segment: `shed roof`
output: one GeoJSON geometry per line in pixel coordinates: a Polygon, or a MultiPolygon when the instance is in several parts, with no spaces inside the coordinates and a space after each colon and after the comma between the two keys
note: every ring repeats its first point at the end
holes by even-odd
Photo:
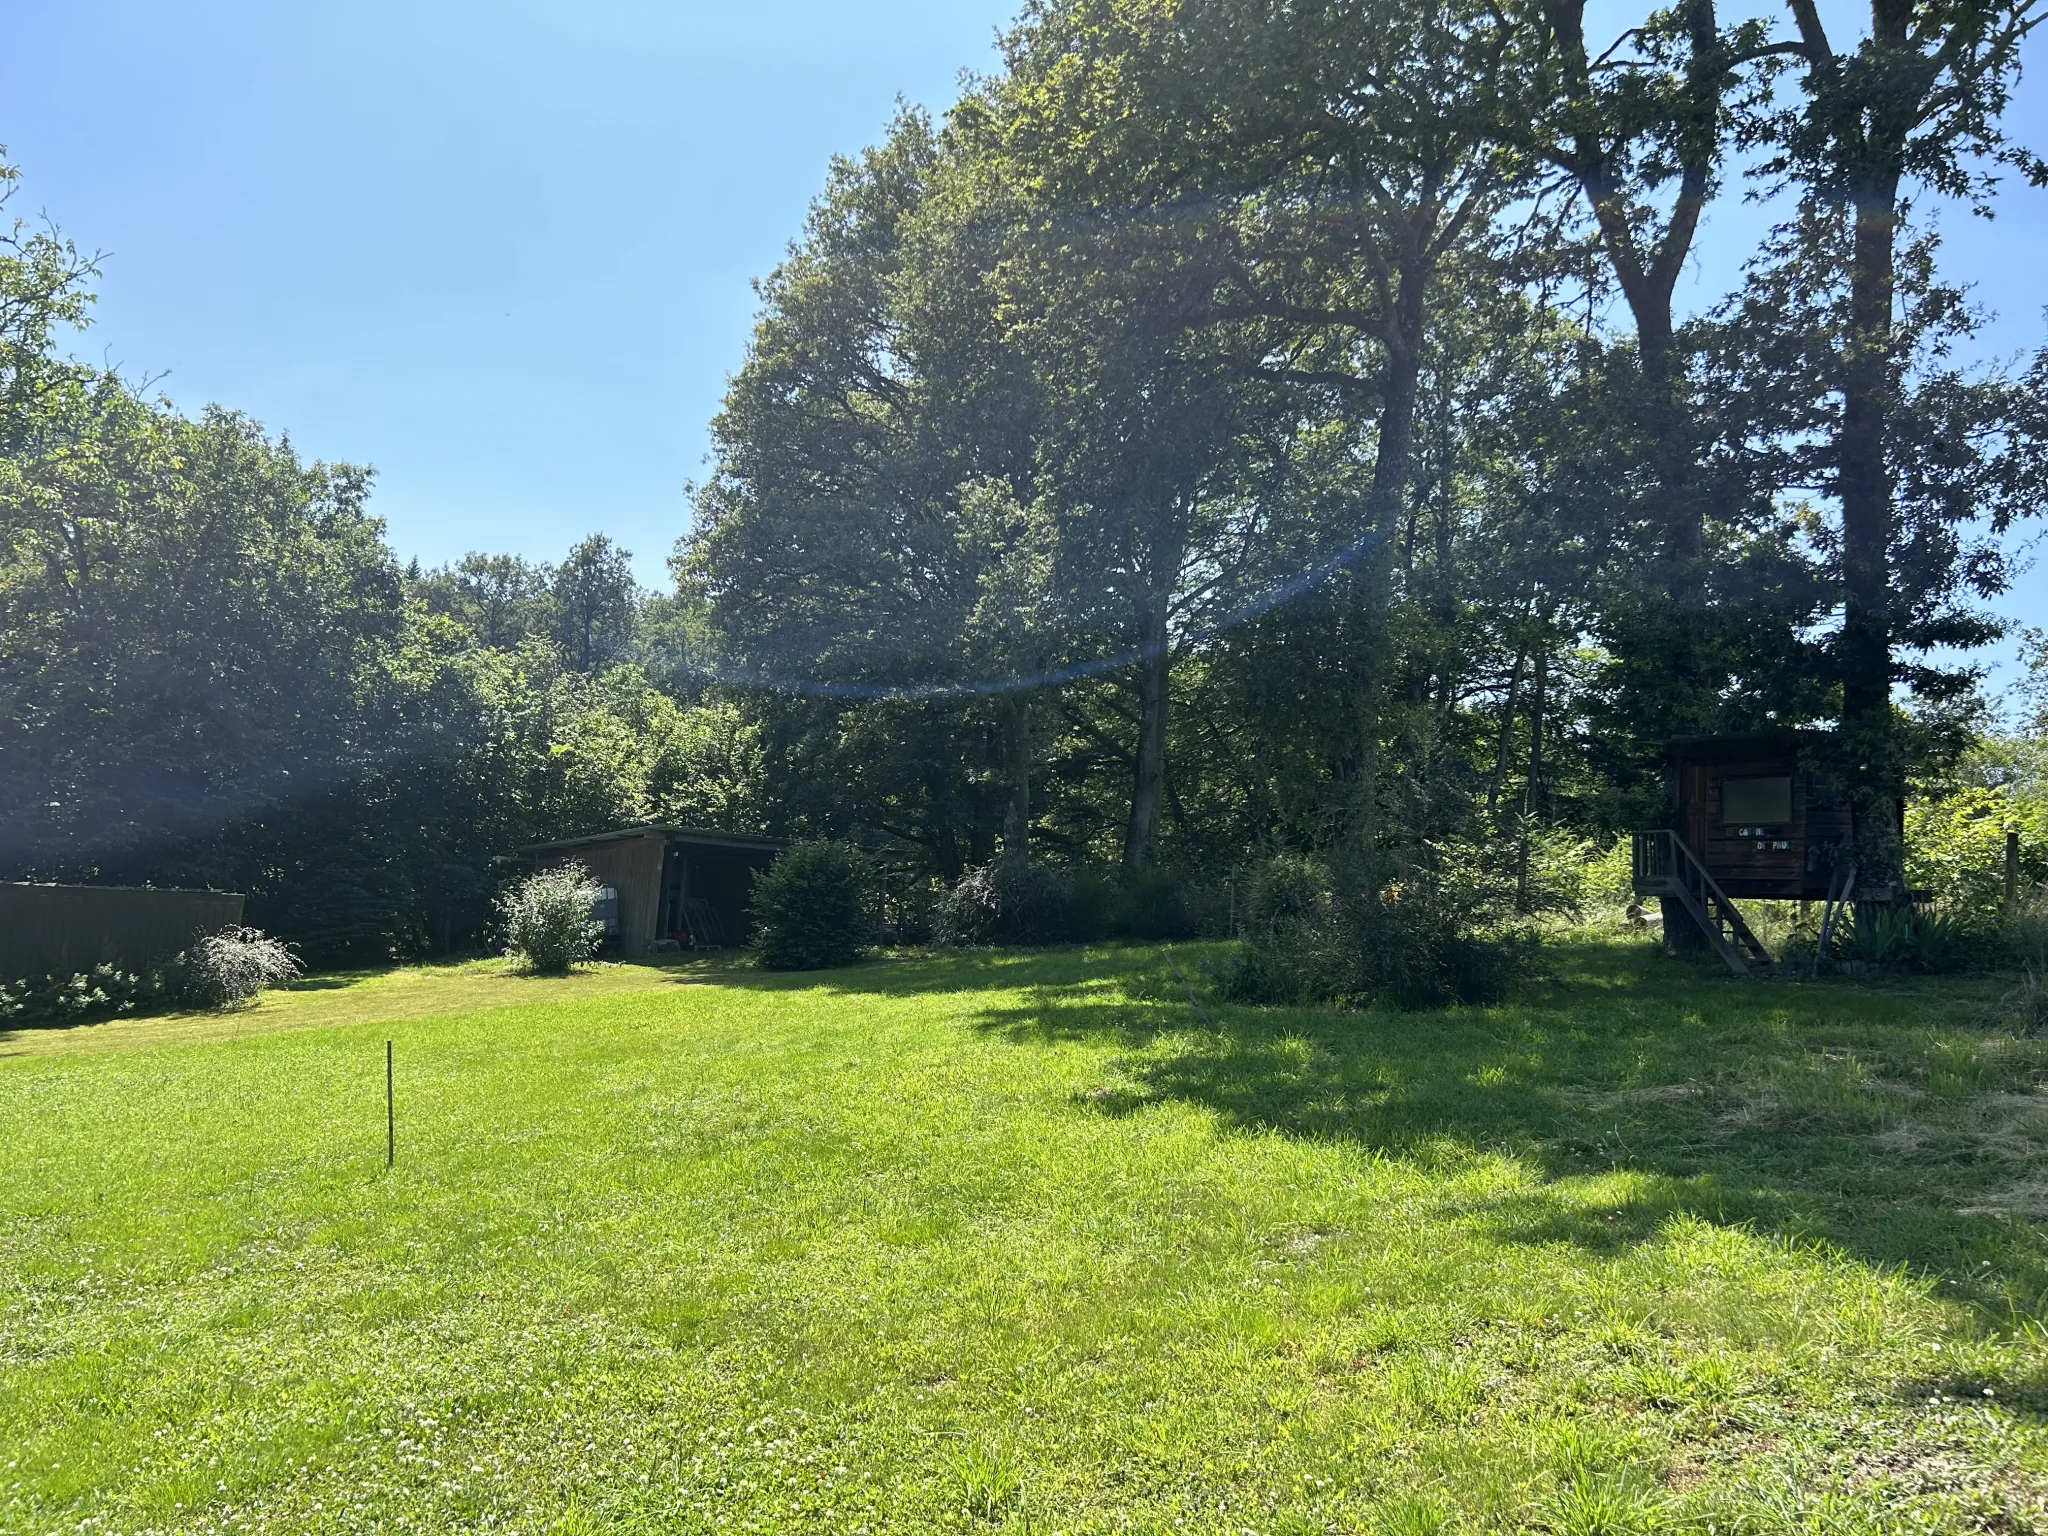
{"type": "Polygon", "coordinates": [[[1826,739],[1827,732],[1810,729],[1784,728],[1778,730],[1712,735],[1673,737],[1661,743],[1661,751],[1669,758],[1695,758],[1738,757],[1755,752],[1789,752],[1802,753],[1812,750],[1826,739]]]}
{"type": "Polygon", "coordinates": [[[788,840],[753,834],[661,824],[651,824],[525,846],[519,850],[522,854],[537,855],[616,842],[658,838],[666,842],[691,846],[765,852],[780,851],[788,846],[788,840]]]}

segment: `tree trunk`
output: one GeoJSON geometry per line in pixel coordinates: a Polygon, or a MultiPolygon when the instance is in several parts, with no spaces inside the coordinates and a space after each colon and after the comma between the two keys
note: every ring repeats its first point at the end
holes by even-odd
{"type": "Polygon", "coordinates": [[[1427,271],[1404,270],[1396,302],[1395,324],[1382,383],[1375,461],[1368,506],[1369,532],[1377,538],[1352,572],[1352,612],[1359,622],[1360,640],[1353,658],[1353,708],[1357,743],[1347,801],[1343,808],[1342,837],[1358,845],[1370,843],[1377,829],[1379,740],[1385,712],[1385,640],[1382,621],[1388,607],[1393,552],[1391,545],[1404,509],[1419,388],[1422,333],[1426,318],[1427,271]]]}
{"type": "Polygon", "coordinates": [[[1843,747],[1848,757],[1856,859],[1866,887],[1898,883],[1903,872],[1895,809],[1904,787],[1891,701],[1893,675],[1889,580],[1893,487],[1886,449],[1892,366],[1898,171],[1889,167],[1857,189],[1850,280],[1850,323],[1842,369],[1843,406],[1837,444],[1844,616],[1836,647],[1842,686],[1843,747]]]}
{"type": "Polygon", "coordinates": [[[1671,296],[1668,292],[1657,295],[1657,308],[1637,315],[1638,351],[1641,367],[1641,410],[1651,443],[1662,507],[1664,534],[1664,590],[1681,613],[1698,605],[1701,590],[1700,565],[1703,547],[1703,519],[1692,485],[1692,444],[1679,389],[1679,366],[1672,334],[1671,296]]]}
{"type": "Polygon", "coordinates": [[[1519,687],[1523,668],[1527,660],[1526,645],[1518,645],[1512,665],[1502,709],[1495,767],[1488,787],[1487,808],[1490,819],[1496,814],[1500,793],[1506,780],[1519,687]]]}
{"type": "MultiPolygon", "coordinates": [[[[1712,172],[1721,148],[1725,66],[1713,0],[1684,0],[1681,10],[1690,45],[1690,59],[1673,118],[1680,166],[1679,184],[1661,231],[1632,217],[1624,166],[1602,137],[1612,125],[1582,121],[1554,157],[1571,171],[1593,211],[1601,246],[1634,321],[1640,372],[1639,418],[1652,444],[1664,532],[1666,595],[1688,604],[1697,600],[1703,538],[1701,508],[1691,490],[1693,459],[1690,431],[1681,396],[1683,373],[1675,342],[1672,300],[1712,187],[1712,172]]],[[[1570,90],[1583,100],[1591,100],[1593,68],[1584,33],[1585,0],[1563,0],[1548,9],[1570,90]]]]}
{"type": "Polygon", "coordinates": [[[957,883],[965,872],[965,863],[954,831],[948,826],[938,826],[929,841],[942,879],[949,886],[957,883]]]}
{"type": "Polygon", "coordinates": [[[1151,599],[1143,620],[1143,655],[1138,674],[1139,724],[1133,792],[1123,858],[1125,873],[1137,873],[1151,858],[1157,830],[1165,774],[1166,716],[1170,670],[1167,624],[1167,595],[1161,591],[1151,599]]]}
{"type": "Polygon", "coordinates": [[[1384,379],[1371,495],[1374,506],[1374,531],[1389,541],[1397,528],[1404,508],[1419,390],[1421,355],[1424,338],[1427,274],[1404,273],[1397,298],[1395,335],[1389,351],[1384,379]]]}
{"type": "Polygon", "coordinates": [[[1031,704],[1027,692],[1018,689],[1005,697],[1002,710],[1003,751],[1009,792],[1004,824],[1002,857],[1007,864],[1022,865],[1028,862],[1031,809],[1031,775],[1033,763],[1033,745],[1031,737],[1031,704]]]}
{"type": "Polygon", "coordinates": [[[1544,739],[1549,636],[1545,633],[1540,635],[1534,654],[1530,714],[1530,743],[1517,869],[1517,908],[1523,911],[1530,910],[1528,872],[1532,831],[1543,804],[1544,739]]]}
{"type": "MultiPolygon", "coordinates": [[[[1639,644],[1659,671],[1679,682],[1677,713],[1642,723],[1654,735],[1703,728],[1721,680],[1711,675],[1704,634],[1704,515],[1694,473],[1694,435],[1684,396],[1685,371],[1673,320],[1675,288],[1696,236],[1722,146],[1727,67],[1713,0],[1683,0],[1678,9],[1691,46],[1680,92],[1673,98],[1669,122],[1680,170],[1675,195],[1659,229],[1655,216],[1645,221],[1629,185],[1628,136],[1641,128],[1579,116],[1566,142],[1551,153],[1575,177],[1593,213],[1602,250],[1635,322],[1639,375],[1632,403],[1638,425],[1648,440],[1659,504],[1652,511],[1661,533],[1657,582],[1663,605],[1646,592],[1639,644]]],[[[1585,0],[1555,0],[1547,14],[1570,93],[1582,103],[1594,100],[1594,69],[1584,37],[1585,0]]]]}

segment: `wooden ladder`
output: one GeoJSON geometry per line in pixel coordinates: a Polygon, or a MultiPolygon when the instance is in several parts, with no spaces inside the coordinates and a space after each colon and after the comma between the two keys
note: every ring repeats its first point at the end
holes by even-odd
{"type": "Polygon", "coordinates": [[[684,918],[693,949],[711,949],[724,947],[727,940],[716,911],[707,899],[693,896],[684,903],[684,918]]]}
{"type": "Polygon", "coordinates": [[[1750,976],[1757,969],[1768,970],[1774,963],[1770,954],[1744,920],[1739,910],[1675,831],[1664,829],[1634,834],[1634,886],[1638,894],[1672,898],[1690,915],[1712,948],[1735,975],[1750,976]]]}

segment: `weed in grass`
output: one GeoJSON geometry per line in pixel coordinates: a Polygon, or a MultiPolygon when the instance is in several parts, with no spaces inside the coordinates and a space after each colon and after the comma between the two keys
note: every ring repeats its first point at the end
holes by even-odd
{"type": "Polygon", "coordinates": [[[1631,1470],[1575,1472],[1550,1501],[1543,1517],[1543,1529],[1557,1536],[1658,1536],[1673,1529],[1666,1497],[1650,1480],[1631,1470]]]}
{"type": "Polygon", "coordinates": [[[948,1457],[948,1467],[959,1508],[973,1520],[991,1522],[1001,1520],[1021,1499],[1024,1484],[1017,1463],[1008,1445],[1000,1443],[971,1443],[958,1448],[948,1457]]]}
{"type": "Polygon", "coordinates": [[[2048,1033],[2048,966],[2029,959],[2022,967],[2018,984],[2005,1000],[2005,1013],[2015,1031],[2024,1038],[2037,1038],[2048,1033]]]}
{"type": "Polygon", "coordinates": [[[1446,1536],[1457,1529],[1457,1519],[1446,1502],[1431,1497],[1410,1495],[1399,1498],[1378,1513],[1370,1528],[1378,1536],[1446,1536]]]}

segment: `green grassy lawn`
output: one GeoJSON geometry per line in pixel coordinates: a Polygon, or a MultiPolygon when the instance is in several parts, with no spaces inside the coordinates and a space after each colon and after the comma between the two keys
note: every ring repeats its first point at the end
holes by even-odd
{"type": "Polygon", "coordinates": [[[484,965],[321,981],[240,1015],[0,1035],[0,1531],[180,1531],[1852,1532],[2048,1530],[2048,1246],[2029,1217],[2048,1203],[2048,1049],[2001,1030],[1995,982],[1752,984],[1684,966],[1624,940],[1562,945],[1554,978],[1500,1009],[1354,1015],[1222,1007],[1202,988],[1198,947],[897,959],[812,978],[625,966],[546,983],[484,965]],[[384,1170],[384,1040],[398,1053],[399,1164],[384,1170]]]}

